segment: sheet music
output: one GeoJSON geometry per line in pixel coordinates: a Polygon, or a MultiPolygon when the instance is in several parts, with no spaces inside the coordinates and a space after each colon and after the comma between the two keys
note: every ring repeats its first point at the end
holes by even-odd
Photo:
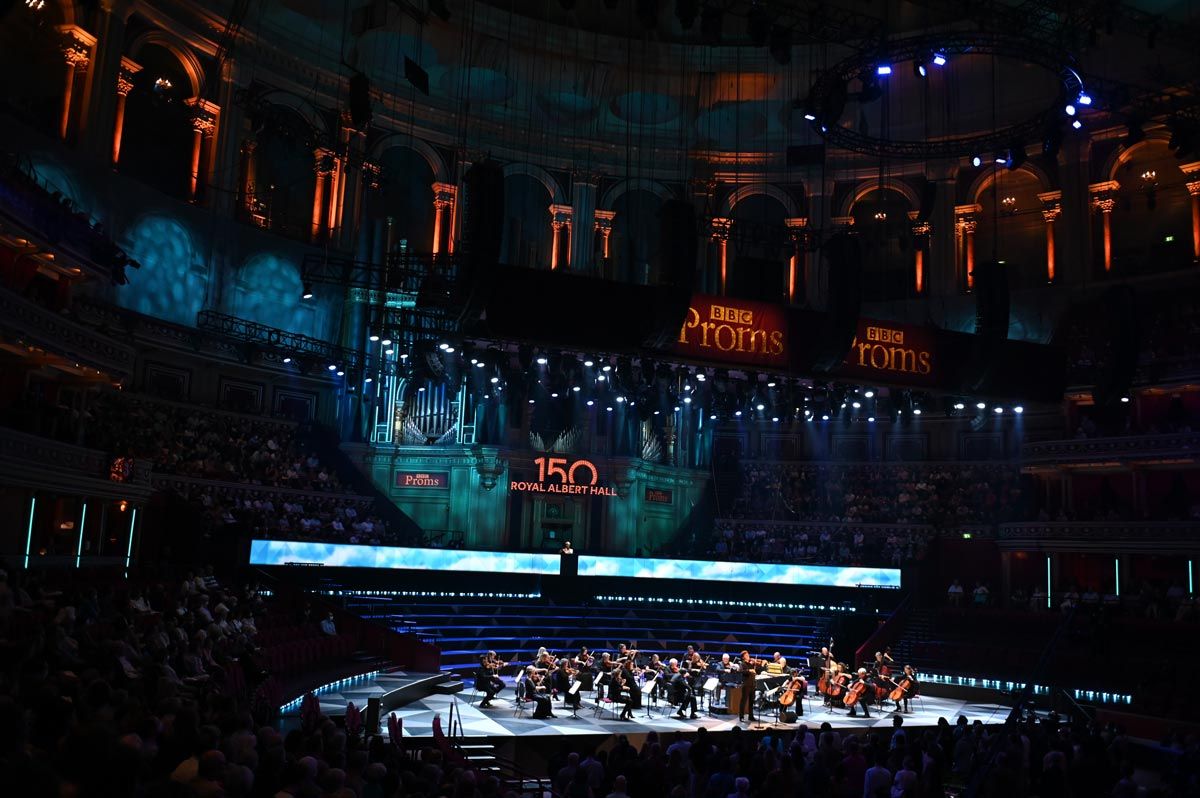
{"type": "Polygon", "coordinates": [[[576,695],[580,689],[582,682],[577,679],[569,688],[567,692],[570,695],[576,695]]]}
{"type": "Polygon", "coordinates": [[[709,677],[703,684],[702,689],[706,691],[712,691],[716,689],[719,684],[719,678],[715,677],[709,677]]]}

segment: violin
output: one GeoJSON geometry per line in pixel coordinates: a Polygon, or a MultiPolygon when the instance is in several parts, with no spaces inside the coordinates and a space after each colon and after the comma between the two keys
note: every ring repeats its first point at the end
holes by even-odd
{"type": "Polygon", "coordinates": [[[794,675],[788,685],[779,698],[779,704],[784,707],[788,707],[794,703],[798,696],[803,696],[807,689],[807,683],[805,679],[798,675],[794,675]]]}
{"type": "Polygon", "coordinates": [[[851,707],[855,706],[863,695],[867,690],[869,686],[867,682],[860,679],[847,689],[843,698],[844,706],[851,707]]]}

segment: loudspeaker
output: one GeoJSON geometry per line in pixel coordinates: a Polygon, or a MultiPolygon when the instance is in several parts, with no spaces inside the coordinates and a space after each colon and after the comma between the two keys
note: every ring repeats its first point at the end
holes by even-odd
{"type": "Polygon", "coordinates": [[[840,366],[856,334],[862,299],[863,242],[857,232],[841,231],[831,237],[822,248],[828,274],[828,302],[814,349],[814,369],[827,372],[840,366]]]}
{"type": "Polygon", "coordinates": [[[798,145],[791,145],[786,148],[786,164],[788,168],[819,165],[825,162],[825,144],[798,145]]]}
{"type": "MultiPolygon", "coordinates": [[[[1107,289],[1100,299],[1100,309],[1104,323],[1110,357],[1107,365],[1098,370],[1093,389],[1093,399],[1097,406],[1109,406],[1117,404],[1123,396],[1128,396],[1136,373],[1140,344],[1140,328],[1135,291],[1131,285],[1114,285],[1107,289]]],[[[1103,352],[1104,347],[1097,344],[1096,349],[1103,352]]]]}
{"type": "Polygon", "coordinates": [[[788,709],[781,712],[780,717],[780,722],[790,724],[795,723],[797,719],[797,715],[795,711],[790,709],[788,709]]]}
{"type": "Polygon", "coordinates": [[[421,66],[411,59],[406,56],[404,60],[404,72],[406,80],[415,88],[427,96],[429,95],[429,77],[427,72],[421,66]]]}
{"type": "Polygon", "coordinates": [[[381,699],[378,697],[372,697],[368,699],[364,720],[364,728],[366,736],[374,736],[380,734],[381,710],[381,699]]]}
{"type": "Polygon", "coordinates": [[[739,256],[728,276],[727,291],[731,297],[777,303],[784,301],[784,262],[780,259],[769,259],[744,256],[739,256]]]}
{"type": "Polygon", "coordinates": [[[695,210],[691,203],[679,200],[665,201],[659,211],[660,237],[660,272],[667,299],[656,307],[653,323],[644,342],[649,348],[659,348],[667,346],[678,337],[680,329],[685,319],[696,279],[698,234],[695,210]]]}
{"type": "Polygon", "coordinates": [[[922,224],[928,221],[933,211],[936,202],[937,188],[937,184],[933,181],[925,180],[921,188],[920,195],[920,202],[915,223],[922,224]]]}
{"type": "Polygon", "coordinates": [[[973,275],[976,298],[976,334],[991,339],[1003,340],[1007,338],[1010,319],[1010,301],[1008,275],[1008,264],[996,261],[985,261],[976,264],[973,275]]]}
{"type": "Polygon", "coordinates": [[[356,130],[364,132],[372,119],[372,111],[370,97],[370,80],[363,72],[357,72],[350,78],[349,85],[348,100],[351,123],[356,130]]]}
{"type": "Polygon", "coordinates": [[[464,193],[462,214],[461,249],[465,254],[458,280],[458,296],[462,309],[459,319],[460,325],[468,325],[478,320],[490,292],[499,261],[505,218],[504,179],[502,167],[496,161],[486,160],[473,164],[464,175],[464,193]]]}

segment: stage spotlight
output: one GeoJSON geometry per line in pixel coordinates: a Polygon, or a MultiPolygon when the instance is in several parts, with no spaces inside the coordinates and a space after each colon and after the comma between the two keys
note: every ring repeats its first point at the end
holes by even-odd
{"type": "Polygon", "coordinates": [[[965,407],[964,403],[960,402],[956,402],[953,406],[955,410],[961,410],[965,409],[965,407]]]}
{"type": "Polygon", "coordinates": [[[983,402],[977,402],[976,405],[975,405],[977,409],[982,410],[986,408],[986,404],[983,402]]]}
{"type": "Polygon", "coordinates": [[[341,377],[345,375],[344,369],[343,371],[339,369],[336,373],[337,376],[341,377]]]}
{"type": "Polygon", "coordinates": [[[489,382],[494,385],[499,383],[500,380],[498,376],[494,376],[490,378],[489,382]]]}
{"type": "Polygon", "coordinates": [[[913,60],[913,68],[914,76],[921,78],[925,78],[929,72],[927,66],[923,61],[917,60],[913,60]]]}
{"type": "Polygon", "coordinates": [[[1009,161],[1008,152],[1000,152],[995,155],[993,160],[995,164],[1000,165],[1007,165],[1009,161]]]}
{"type": "Polygon", "coordinates": [[[482,361],[477,361],[473,364],[478,368],[483,368],[486,364],[482,361]]]}
{"type": "Polygon", "coordinates": [[[874,416],[870,416],[869,418],[868,416],[868,422],[873,423],[874,423],[876,419],[875,418],[874,416]]]}
{"type": "Polygon", "coordinates": [[[1000,406],[995,406],[992,411],[996,414],[1002,414],[1004,409],[1000,406]]]}
{"type": "Polygon", "coordinates": [[[977,155],[972,158],[972,165],[975,167],[980,167],[982,164],[982,156],[977,155]]]}
{"type": "Polygon", "coordinates": [[[590,359],[588,359],[584,361],[584,366],[590,368],[594,366],[594,361],[590,359]]]}
{"type": "Polygon", "coordinates": [[[540,356],[535,360],[538,365],[544,366],[548,363],[548,359],[544,356],[540,356]]]}
{"type": "Polygon", "coordinates": [[[288,364],[292,362],[292,358],[289,356],[285,356],[282,361],[284,364],[288,364]]]}
{"type": "MultiPolygon", "coordinates": [[[[395,350],[393,349],[388,349],[384,351],[384,355],[389,356],[393,355],[395,350]]],[[[402,358],[407,358],[407,355],[403,355],[402,358]]]]}
{"type": "Polygon", "coordinates": [[[388,338],[386,338],[381,341],[382,346],[391,346],[392,342],[392,340],[388,338]]]}
{"type": "Polygon", "coordinates": [[[919,408],[914,408],[913,411],[913,415],[918,416],[922,415],[922,410],[919,408]]]}
{"type": "Polygon", "coordinates": [[[331,363],[328,367],[329,372],[330,371],[336,371],[337,367],[336,365],[332,364],[331,363]]]}
{"type": "Polygon", "coordinates": [[[1131,401],[1129,396],[1124,396],[1120,398],[1120,402],[1123,403],[1128,403],[1131,401]]]}
{"type": "Polygon", "coordinates": [[[1066,115],[1070,116],[1074,116],[1077,110],[1075,105],[1071,103],[1067,103],[1064,108],[1066,115]]]}
{"type": "Polygon", "coordinates": [[[943,53],[939,52],[934,54],[933,59],[933,63],[937,66],[944,66],[947,62],[947,56],[943,53]]]}
{"type": "Polygon", "coordinates": [[[779,421],[779,417],[777,416],[773,417],[772,416],[772,421],[777,423],[779,421]]]}
{"type": "Polygon", "coordinates": [[[1082,128],[1082,123],[1079,119],[1075,119],[1072,123],[1072,128],[1078,130],[1082,128]]]}
{"type": "Polygon", "coordinates": [[[606,364],[600,369],[604,372],[607,373],[612,371],[612,367],[610,364],[606,364]]]}
{"type": "Polygon", "coordinates": [[[311,283],[304,281],[302,289],[302,299],[307,300],[312,299],[314,295],[311,283]]]}
{"type": "Polygon", "coordinates": [[[860,409],[861,407],[861,403],[857,401],[852,402],[852,407],[855,409],[860,409]]]}
{"type": "Polygon", "coordinates": [[[765,408],[764,404],[760,403],[759,402],[756,406],[756,410],[760,411],[760,412],[764,410],[765,408]]]}
{"type": "Polygon", "coordinates": [[[1015,414],[1019,415],[1023,414],[1024,409],[1022,405],[1014,406],[1013,411],[1015,414]]]}
{"type": "Polygon", "coordinates": [[[528,400],[528,404],[535,404],[535,400],[536,401],[533,397],[528,400]]]}
{"type": "Polygon", "coordinates": [[[626,401],[624,396],[617,396],[615,401],[618,403],[622,403],[626,401]]]}
{"type": "Polygon", "coordinates": [[[696,378],[698,382],[704,382],[707,378],[704,372],[701,371],[696,373],[696,378]]]}
{"type": "Polygon", "coordinates": [[[876,75],[881,76],[887,76],[892,74],[892,69],[891,65],[885,64],[879,64],[876,68],[876,75]]]}
{"type": "Polygon", "coordinates": [[[372,342],[379,342],[380,340],[380,336],[376,334],[371,334],[368,339],[372,342]]]}
{"type": "Polygon", "coordinates": [[[1089,94],[1084,93],[1080,93],[1077,99],[1077,104],[1084,106],[1090,106],[1092,103],[1092,99],[1089,94]]]}
{"type": "Polygon", "coordinates": [[[373,378],[371,377],[367,377],[364,379],[364,383],[369,384],[373,382],[373,378]]]}
{"type": "Polygon", "coordinates": [[[1014,142],[1009,148],[1007,168],[1011,171],[1017,170],[1026,162],[1027,158],[1024,145],[1019,142],[1014,142]]]}
{"type": "Polygon", "coordinates": [[[440,343],[438,348],[443,351],[446,351],[450,349],[450,345],[447,343],[444,342],[440,343]]]}
{"type": "Polygon", "coordinates": [[[709,417],[710,420],[714,420],[714,422],[717,418],[717,415],[715,414],[710,414],[709,417]]]}
{"type": "Polygon", "coordinates": [[[823,421],[828,421],[830,417],[829,416],[828,414],[823,414],[822,417],[821,417],[823,421]]]}
{"type": "Polygon", "coordinates": [[[594,400],[589,399],[586,403],[589,407],[594,405],[594,400]]]}
{"type": "Polygon", "coordinates": [[[864,394],[865,398],[873,398],[875,394],[873,390],[867,390],[864,394]]]}
{"type": "Polygon", "coordinates": [[[573,386],[571,390],[574,392],[580,392],[581,388],[580,386],[573,386]]]}

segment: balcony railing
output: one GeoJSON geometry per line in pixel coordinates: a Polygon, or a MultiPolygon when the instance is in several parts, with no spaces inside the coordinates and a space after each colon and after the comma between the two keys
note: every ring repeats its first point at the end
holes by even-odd
{"type": "Polygon", "coordinates": [[[113,374],[130,374],[134,371],[135,353],[133,348],[87,326],[76,322],[23,297],[7,288],[0,287],[0,329],[31,344],[113,374]]]}
{"type": "Polygon", "coordinates": [[[999,525],[999,540],[1004,541],[1078,541],[1089,542],[1108,541],[1145,543],[1150,542],[1183,542],[1200,549],[1200,522],[1119,522],[1040,522],[1005,524],[999,525]]]}
{"type": "Polygon", "coordinates": [[[1193,459],[1200,455],[1200,432],[1046,441],[1026,443],[1022,447],[1022,460],[1025,465],[1042,464],[1067,465],[1074,463],[1083,464],[1114,461],[1119,462],[1170,459],[1193,459]]]}

